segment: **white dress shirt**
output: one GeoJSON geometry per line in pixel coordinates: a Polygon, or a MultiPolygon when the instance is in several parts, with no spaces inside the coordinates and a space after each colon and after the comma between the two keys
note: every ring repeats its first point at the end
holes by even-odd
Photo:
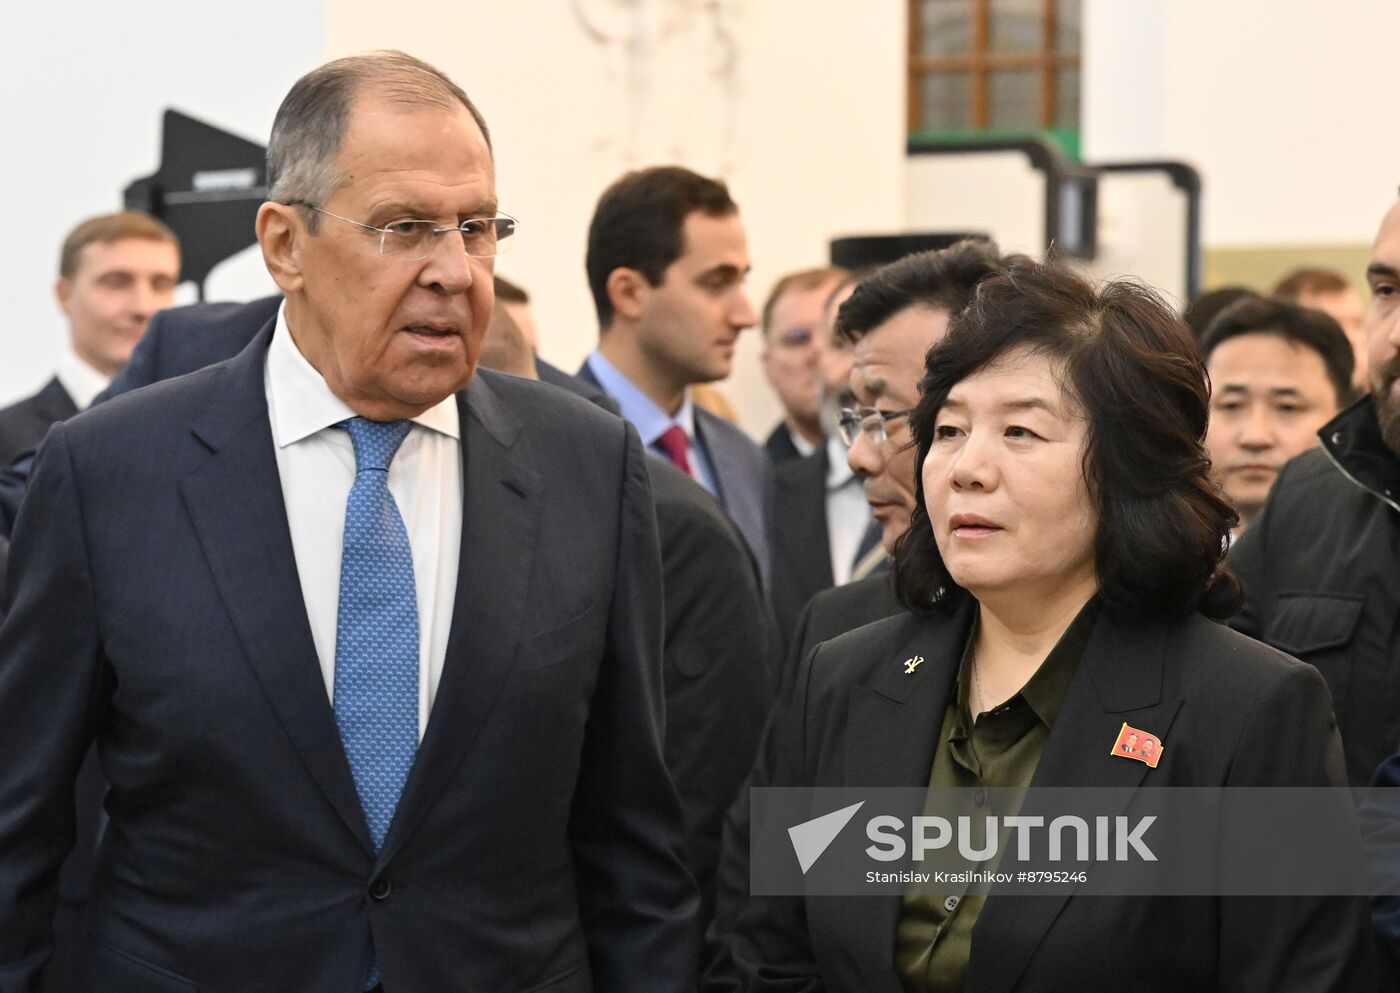
{"type": "Polygon", "coordinates": [[[111,379],[87,364],[70,347],[62,354],[56,370],[56,377],[79,411],[86,410],[97,396],[110,385],[111,379]]]}
{"type": "MultiPolygon", "coordinates": [[[[354,449],[348,433],[335,425],[356,415],[329,387],[296,347],[286,324],[285,305],[279,313],[265,368],[265,386],[277,463],[302,594],[328,696],[333,703],[340,574],[346,505],[356,472],[354,449]]],[[[450,397],[419,415],[390,465],[388,484],[404,523],[411,545],[419,626],[419,736],[421,742],[442,673],[455,600],[462,521],[462,459],[456,397],[450,397]]]]}
{"type": "Polygon", "coordinates": [[[849,467],[846,447],[838,435],[834,434],[826,440],[828,464],[826,484],[826,511],[833,577],[837,586],[850,581],[856,553],[872,519],[872,514],[864,493],[862,482],[849,467]]]}

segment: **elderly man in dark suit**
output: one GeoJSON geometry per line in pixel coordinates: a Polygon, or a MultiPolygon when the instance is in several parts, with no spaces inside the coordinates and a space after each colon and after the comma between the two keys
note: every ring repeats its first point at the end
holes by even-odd
{"type": "Polygon", "coordinates": [[[588,357],[578,375],[613,396],[652,454],[671,462],[713,493],[742,533],[759,564],[767,586],[770,571],[774,493],[773,468],[765,453],[737,428],[692,403],[688,387],[725,378],[730,374],[737,336],[758,320],[743,284],[750,267],[745,231],[735,203],[722,183],[670,165],[626,174],[602,194],[590,225],[586,267],[601,331],[599,347],[588,357]]]}
{"type": "Polygon", "coordinates": [[[644,456],[634,432],[592,405],[541,385],[475,369],[491,305],[490,259],[514,223],[497,212],[488,132],[466,95],[436,69],[396,52],[330,62],[298,82],[279,111],[268,150],[271,197],[257,219],[264,260],[287,298],[276,318],[232,361],[117,399],[52,431],[14,530],[15,603],[0,638],[0,985],[30,990],[46,955],[55,870],[72,827],[71,782],[88,742],[98,740],[110,786],[110,822],[97,856],[83,988],[342,991],[363,989],[682,990],[693,984],[695,891],[681,859],[681,816],[661,755],[659,556],[644,456]]]}

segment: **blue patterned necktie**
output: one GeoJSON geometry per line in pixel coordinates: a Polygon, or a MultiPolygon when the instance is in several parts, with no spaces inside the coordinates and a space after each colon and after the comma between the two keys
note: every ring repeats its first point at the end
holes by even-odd
{"type": "MultiPolygon", "coordinates": [[[[419,629],[411,548],[405,526],[388,485],[389,465],[412,427],[409,420],[377,422],[355,417],[341,424],[350,434],[356,457],[356,477],[347,501],[339,594],[333,703],[336,722],[376,853],[381,850],[415,757],[418,741],[419,629]]],[[[374,952],[365,990],[378,985],[380,975],[374,952]]]]}
{"type": "Polygon", "coordinates": [[[411,427],[410,421],[376,422],[357,417],[343,423],[352,438],[358,468],[346,509],[338,608],[334,690],[334,714],[376,852],[381,849],[418,747],[419,628],[411,548],[405,526],[388,486],[388,467],[411,427]]]}

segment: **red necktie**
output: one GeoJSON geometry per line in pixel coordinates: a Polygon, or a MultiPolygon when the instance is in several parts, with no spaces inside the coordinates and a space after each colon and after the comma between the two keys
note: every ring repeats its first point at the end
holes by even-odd
{"type": "Polygon", "coordinates": [[[658,438],[656,443],[675,466],[694,479],[694,473],[688,455],[688,437],[684,429],[678,425],[674,425],[669,428],[658,438]]]}

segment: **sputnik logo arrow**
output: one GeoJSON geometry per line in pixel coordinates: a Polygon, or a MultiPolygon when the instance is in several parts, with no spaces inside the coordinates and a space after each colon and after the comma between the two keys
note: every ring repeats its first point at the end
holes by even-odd
{"type": "Polygon", "coordinates": [[[862,801],[855,804],[829,813],[789,828],[788,833],[804,875],[830,845],[866,802],[862,801]]]}

